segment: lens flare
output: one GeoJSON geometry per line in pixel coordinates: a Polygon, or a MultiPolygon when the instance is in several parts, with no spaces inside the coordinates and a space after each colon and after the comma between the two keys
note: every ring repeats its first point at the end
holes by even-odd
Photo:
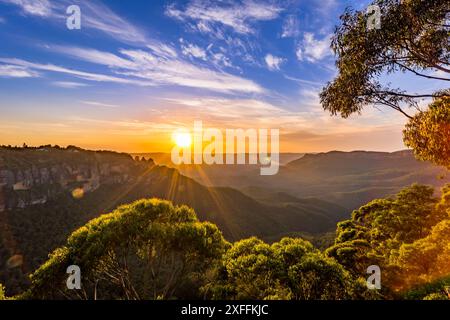
{"type": "Polygon", "coordinates": [[[79,199],[83,198],[84,194],[84,190],[81,188],[77,188],[72,191],[72,195],[74,199],[79,199]]]}

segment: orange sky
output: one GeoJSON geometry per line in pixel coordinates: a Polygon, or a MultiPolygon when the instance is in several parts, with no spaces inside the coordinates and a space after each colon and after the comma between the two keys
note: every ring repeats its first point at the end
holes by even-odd
{"type": "Polygon", "coordinates": [[[72,101],[65,98],[60,101],[46,100],[44,96],[38,97],[43,106],[36,105],[36,97],[23,95],[18,104],[16,96],[14,101],[0,100],[0,109],[4,111],[0,120],[0,144],[10,145],[34,145],[57,144],[61,146],[75,145],[88,149],[103,149],[127,152],[170,152],[173,145],[172,136],[173,132],[180,129],[193,130],[194,121],[202,121],[204,128],[217,128],[223,132],[227,129],[278,129],[280,133],[280,152],[324,152],[334,150],[350,151],[356,150],[394,151],[404,149],[401,131],[407,119],[398,112],[386,109],[380,110],[369,107],[360,115],[353,115],[347,119],[331,116],[321,108],[317,98],[313,98],[306,104],[300,103],[290,109],[256,99],[183,97],[142,100],[135,99],[114,105],[99,105],[77,100],[72,101]]]}
{"type": "MultiPolygon", "coordinates": [[[[74,145],[89,149],[103,149],[127,152],[169,152],[174,144],[172,137],[173,132],[181,128],[192,132],[195,116],[189,117],[178,114],[178,118],[169,121],[159,118],[144,120],[120,120],[78,119],[74,118],[40,122],[25,119],[21,121],[4,119],[0,120],[0,144],[22,145],[24,143],[34,146],[48,144],[57,144],[61,146],[74,145]]],[[[244,121],[213,119],[204,122],[204,128],[217,128],[223,132],[227,129],[247,128],[262,129],[280,129],[280,152],[322,152],[334,150],[350,151],[359,150],[394,151],[404,149],[401,132],[404,120],[400,117],[394,119],[393,124],[385,123],[370,125],[372,115],[368,115],[345,120],[338,118],[333,118],[324,113],[319,117],[301,121],[301,114],[298,123],[284,122],[282,118],[277,119],[260,117],[256,120],[250,121],[244,121]]]]}

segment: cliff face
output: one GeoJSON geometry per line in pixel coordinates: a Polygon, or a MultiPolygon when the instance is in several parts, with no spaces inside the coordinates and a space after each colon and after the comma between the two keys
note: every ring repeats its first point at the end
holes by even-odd
{"type": "Polygon", "coordinates": [[[80,193],[86,193],[94,191],[104,184],[120,184],[133,182],[140,173],[153,165],[153,161],[135,161],[129,155],[109,152],[96,152],[92,151],[49,148],[41,149],[26,149],[0,148],[0,212],[17,208],[24,208],[31,205],[42,204],[64,192],[80,193]]]}

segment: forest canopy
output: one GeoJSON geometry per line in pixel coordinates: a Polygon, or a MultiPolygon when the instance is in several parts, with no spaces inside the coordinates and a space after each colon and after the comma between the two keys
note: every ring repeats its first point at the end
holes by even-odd
{"type": "Polygon", "coordinates": [[[31,285],[28,291],[18,297],[24,299],[253,299],[331,300],[354,299],[406,298],[414,292],[414,298],[446,298],[444,288],[450,284],[450,231],[450,185],[445,187],[440,198],[434,197],[432,187],[414,185],[403,190],[394,197],[375,200],[354,211],[351,218],[338,224],[335,243],[323,253],[303,238],[284,238],[277,242],[270,244],[254,237],[241,240],[231,244],[224,240],[220,231],[215,225],[207,222],[199,222],[194,211],[185,206],[174,206],[170,202],[156,199],[138,201],[118,208],[111,213],[96,218],[74,232],[68,239],[66,245],[54,251],[43,265],[31,275],[31,285]],[[366,285],[367,269],[371,265],[379,265],[383,273],[382,290],[369,290],[366,285]],[[66,285],[67,269],[71,264],[79,266],[82,273],[82,290],[69,290],[66,285]]]}
{"type": "Polygon", "coordinates": [[[383,271],[384,293],[388,296],[393,296],[411,289],[416,286],[450,276],[449,224],[450,220],[450,184],[442,190],[441,200],[433,196],[434,189],[426,186],[414,185],[403,190],[392,198],[374,200],[352,213],[351,219],[338,223],[335,244],[326,250],[327,255],[334,258],[354,274],[361,274],[368,264],[379,265],[383,271]]]}

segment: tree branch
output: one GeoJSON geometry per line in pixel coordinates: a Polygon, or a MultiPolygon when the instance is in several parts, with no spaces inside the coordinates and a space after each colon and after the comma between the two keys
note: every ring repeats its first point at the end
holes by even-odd
{"type": "Polygon", "coordinates": [[[396,64],[402,68],[403,68],[415,74],[415,75],[430,79],[440,80],[445,81],[450,81],[450,79],[448,78],[444,78],[432,76],[426,75],[418,72],[411,68],[407,67],[407,66],[400,63],[396,61],[392,61],[396,64]]]}
{"type": "Polygon", "coordinates": [[[393,91],[378,91],[375,93],[386,94],[394,96],[409,98],[415,99],[420,98],[435,98],[446,97],[450,96],[450,95],[446,93],[438,94],[417,94],[419,95],[401,93],[393,91]]]}
{"type": "MultiPolygon", "coordinates": [[[[445,68],[436,63],[432,61],[434,59],[431,57],[427,57],[422,55],[422,54],[419,49],[419,52],[412,49],[408,44],[409,43],[413,44],[413,42],[410,38],[409,40],[404,39],[404,46],[400,45],[416,59],[422,62],[426,63],[432,67],[450,74],[450,69],[445,68]]],[[[443,62],[438,60],[438,62],[448,65],[450,64],[447,62],[443,62]]]]}
{"type": "Polygon", "coordinates": [[[398,111],[408,118],[410,119],[414,118],[413,117],[406,113],[401,107],[390,102],[382,98],[378,97],[378,103],[381,104],[388,106],[397,111],[398,111]]]}

